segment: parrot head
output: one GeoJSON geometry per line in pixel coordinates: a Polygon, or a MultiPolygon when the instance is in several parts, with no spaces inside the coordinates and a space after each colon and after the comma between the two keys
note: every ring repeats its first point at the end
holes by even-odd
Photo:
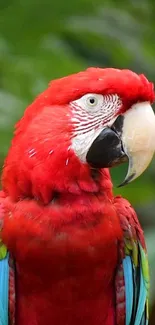
{"type": "Polygon", "coordinates": [[[151,105],[154,100],[154,93],[153,86],[144,75],[139,75],[129,70],[122,70],[110,68],[105,69],[97,68],[90,68],[85,71],[52,81],[47,90],[40,94],[26,110],[23,117],[17,124],[13,141],[4,165],[2,180],[5,191],[15,200],[25,197],[41,199],[45,203],[49,203],[56,193],[65,192],[78,194],[82,191],[91,192],[99,191],[101,183],[99,177],[110,183],[108,169],[125,161],[129,161],[128,173],[122,185],[127,184],[141,174],[148,166],[153,156],[155,149],[155,117],[151,105]]]}

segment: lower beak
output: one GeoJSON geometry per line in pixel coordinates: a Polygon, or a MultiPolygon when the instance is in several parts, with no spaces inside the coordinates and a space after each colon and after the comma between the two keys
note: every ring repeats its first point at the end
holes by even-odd
{"type": "Polygon", "coordinates": [[[153,157],[155,150],[155,116],[151,106],[147,101],[142,103],[138,103],[132,106],[128,111],[123,114],[118,116],[114,123],[109,127],[104,128],[99,135],[94,141],[89,149],[86,157],[87,161],[92,167],[99,168],[106,168],[115,166],[126,161],[129,162],[127,174],[124,181],[122,182],[120,186],[127,184],[141,175],[150,163],[153,157]]]}

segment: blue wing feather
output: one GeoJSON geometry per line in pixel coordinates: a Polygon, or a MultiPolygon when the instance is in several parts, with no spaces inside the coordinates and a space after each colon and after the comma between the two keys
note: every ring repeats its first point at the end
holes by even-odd
{"type": "Polygon", "coordinates": [[[125,284],[125,291],[127,292],[126,299],[126,325],[130,324],[132,312],[133,304],[133,280],[132,269],[132,265],[131,258],[128,256],[126,256],[126,257],[123,261],[124,278],[125,284]]]}
{"type": "Polygon", "coordinates": [[[124,325],[148,325],[149,313],[148,302],[149,280],[149,274],[148,261],[144,238],[144,236],[139,223],[135,212],[132,208],[130,204],[124,199],[118,196],[115,200],[115,204],[124,236],[122,240],[119,245],[120,262],[117,269],[115,281],[116,293],[116,321],[117,325],[123,324],[124,325]]]}
{"type": "Polygon", "coordinates": [[[143,274],[142,273],[142,268],[140,271],[140,289],[138,305],[136,314],[135,325],[143,324],[141,323],[141,319],[142,320],[145,309],[145,305],[147,297],[147,292],[144,282],[143,274]]]}
{"type": "Polygon", "coordinates": [[[0,325],[8,325],[8,300],[9,282],[9,265],[8,261],[9,257],[7,253],[6,257],[1,260],[0,261],[0,325]]]}
{"type": "Polygon", "coordinates": [[[146,312],[145,307],[147,299],[147,294],[148,294],[143,275],[142,268],[137,268],[137,271],[133,264],[131,256],[126,256],[123,261],[124,280],[125,284],[126,309],[126,325],[132,325],[130,324],[139,325],[147,325],[148,321],[146,317],[146,312]],[[138,274],[135,273],[140,271],[140,278],[137,284],[133,280],[138,274]],[[134,290],[136,290],[137,294],[134,293],[134,290]]]}

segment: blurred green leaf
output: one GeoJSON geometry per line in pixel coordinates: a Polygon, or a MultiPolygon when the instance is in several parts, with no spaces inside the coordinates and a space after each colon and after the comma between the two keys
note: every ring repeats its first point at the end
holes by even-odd
{"type": "MultiPolygon", "coordinates": [[[[68,0],[51,1],[11,0],[0,0],[0,7],[0,161],[1,165],[9,147],[15,122],[21,117],[26,106],[33,100],[36,95],[44,90],[51,79],[59,77],[82,70],[91,65],[124,68],[129,68],[144,73],[155,82],[155,44],[154,40],[155,22],[154,16],[155,10],[155,4],[153,0],[122,1],[106,0],[76,0],[72,3],[68,0]]],[[[155,182],[155,158],[149,169],[137,180],[123,188],[117,188],[124,178],[127,170],[127,165],[121,166],[111,170],[115,194],[120,194],[128,199],[137,210],[140,220],[145,227],[151,268],[151,290],[154,286],[155,262],[154,224],[155,182]]]]}
{"type": "Polygon", "coordinates": [[[150,267],[150,282],[151,280],[150,287],[150,294],[152,300],[155,296],[155,284],[154,286],[155,280],[155,233],[154,229],[150,229],[150,228],[145,231],[145,236],[147,244],[148,252],[149,261],[150,267]]]}

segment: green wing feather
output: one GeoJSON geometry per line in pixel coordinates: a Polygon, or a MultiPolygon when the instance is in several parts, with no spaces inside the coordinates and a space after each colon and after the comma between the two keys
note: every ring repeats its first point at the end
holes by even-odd
{"type": "Polygon", "coordinates": [[[123,241],[119,245],[120,262],[119,263],[116,275],[116,282],[117,323],[119,325],[147,325],[149,317],[149,303],[148,299],[149,293],[149,273],[148,260],[144,238],[143,232],[138,221],[136,214],[128,202],[119,197],[115,199],[115,206],[117,210],[124,236],[123,241]]]}
{"type": "Polygon", "coordinates": [[[6,257],[7,253],[7,249],[5,245],[3,244],[1,238],[0,241],[0,260],[4,259],[6,257]]]}
{"type": "MultiPolygon", "coordinates": [[[[8,255],[6,246],[2,243],[2,239],[0,239],[0,325],[8,325],[8,321],[9,321],[8,316],[8,312],[9,294],[9,257],[8,255]]],[[[1,233],[3,223],[4,211],[1,205],[0,206],[0,231],[1,233]]]]}

